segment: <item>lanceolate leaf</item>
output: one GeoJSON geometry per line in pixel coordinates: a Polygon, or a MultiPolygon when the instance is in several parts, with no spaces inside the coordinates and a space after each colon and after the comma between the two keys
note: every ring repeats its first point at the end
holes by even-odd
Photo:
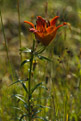
{"type": "Polygon", "coordinates": [[[36,111],[32,116],[33,119],[34,117],[35,116],[42,111],[40,110],[36,111]]]}
{"type": "Polygon", "coordinates": [[[25,60],[21,63],[21,67],[22,66],[31,60],[27,59],[25,60]]]}
{"type": "Polygon", "coordinates": [[[44,56],[38,55],[37,56],[38,58],[42,60],[46,60],[52,62],[52,60],[44,56]]]}
{"type": "Polygon", "coordinates": [[[19,121],[23,121],[22,120],[26,115],[27,117],[27,114],[23,114],[20,118],[19,121]]]}
{"type": "Polygon", "coordinates": [[[47,48],[45,47],[42,48],[36,52],[35,51],[36,56],[38,54],[44,53],[42,52],[47,48]]]}
{"type": "Polygon", "coordinates": [[[23,82],[24,80],[17,79],[19,80],[17,81],[16,81],[10,84],[9,86],[10,86],[19,82],[23,82]]]}
{"type": "Polygon", "coordinates": [[[17,81],[12,83],[10,86],[19,82],[20,82],[27,94],[28,92],[28,91],[24,83],[22,82],[25,80],[19,80],[17,81]]]}
{"type": "MultiPolygon", "coordinates": [[[[20,94],[14,94],[20,97],[25,97],[20,94]]],[[[14,97],[14,95],[10,96],[13,97],[14,97]]]]}
{"type": "Polygon", "coordinates": [[[15,97],[22,101],[24,103],[26,103],[21,97],[17,95],[13,95],[12,97],[15,97]]]}
{"type": "Polygon", "coordinates": [[[36,106],[40,107],[41,108],[47,108],[51,109],[51,107],[47,106],[42,106],[44,105],[37,104],[36,106]]]}
{"type": "Polygon", "coordinates": [[[26,53],[31,53],[31,49],[27,49],[22,52],[26,53]]]}
{"type": "Polygon", "coordinates": [[[48,121],[46,118],[37,116],[38,117],[33,117],[35,118],[42,119],[44,121],[48,121]]]}
{"type": "Polygon", "coordinates": [[[24,104],[25,109],[27,110],[28,109],[28,105],[26,104],[24,104]]]}
{"type": "Polygon", "coordinates": [[[21,81],[19,80],[17,81],[16,81],[10,84],[9,86],[10,86],[19,82],[21,81]]]}
{"type": "Polygon", "coordinates": [[[22,81],[28,81],[28,79],[24,80],[22,80],[18,79],[18,80],[14,82],[9,85],[10,86],[19,82],[22,83],[24,82],[22,81]]]}
{"type": "Polygon", "coordinates": [[[35,86],[31,91],[31,95],[42,83],[43,82],[39,83],[36,85],[35,86]]]}
{"type": "Polygon", "coordinates": [[[22,48],[20,48],[20,52],[26,53],[30,53],[31,51],[32,50],[24,47],[22,48]]]}
{"type": "Polygon", "coordinates": [[[24,83],[21,82],[21,83],[23,87],[26,92],[27,94],[28,92],[28,91],[24,83]]]}
{"type": "Polygon", "coordinates": [[[19,49],[19,51],[23,51],[26,50],[26,47],[23,47],[19,49]]]}
{"type": "Polygon", "coordinates": [[[13,107],[13,108],[18,110],[22,112],[24,111],[22,110],[21,109],[17,107],[13,107]]]}

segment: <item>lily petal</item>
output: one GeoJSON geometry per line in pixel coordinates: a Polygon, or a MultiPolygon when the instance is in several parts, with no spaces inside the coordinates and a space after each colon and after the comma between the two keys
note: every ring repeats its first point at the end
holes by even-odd
{"type": "Polygon", "coordinates": [[[56,31],[57,30],[61,27],[65,25],[67,25],[67,23],[65,21],[64,23],[56,27],[56,31]]]}
{"type": "Polygon", "coordinates": [[[28,21],[24,21],[24,23],[26,23],[33,27],[34,29],[34,24],[28,21]]]}
{"type": "Polygon", "coordinates": [[[32,28],[30,28],[30,32],[34,32],[34,33],[38,32],[36,29],[32,28]]]}
{"type": "Polygon", "coordinates": [[[59,17],[60,16],[58,16],[54,17],[50,22],[51,27],[52,26],[55,25],[56,22],[59,17]]]}
{"type": "Polygon", "coordinates": [[[54,31],[56,27],[52,26],[49,26],[46,30],[47,33],[49,33],[53,31],[53,29],[54,31]]]}
{"type": "Polygon", "coordinates": [[[37,17],[36,25],[36,29],[41,32],[45,32],[46,30],[46,20],[45,20],[40,16],[37,17]]]}
{"type": "Polygon", "coordinates": [[[47,46],[52,40],[56,35],[56,32],[58,31],[54,30],[53,31],[48,33],[44,33],[36,32],[35,35],[37,40],[41,40],[39,41],[45,46],[47,46]]]}

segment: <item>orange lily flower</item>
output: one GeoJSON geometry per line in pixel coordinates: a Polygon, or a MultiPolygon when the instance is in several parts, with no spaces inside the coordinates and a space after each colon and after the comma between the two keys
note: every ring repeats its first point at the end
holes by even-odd
{"type": "Polygon", "coordinates": [[[33,28],[30,28],[30,31],[34,33],[37,40],[43,44],[45,46],[47,46],[55,37],[58,29],[64,25],[68,24],[65,22],[62,24],[58,26],[56,26],[56,22],[59,17],[59,16],[54,17],[51,21],[47,23],[45,19],[44,19],[40,16],[38,16],[37,19],[36,23],[36,27],[35,28],[34,24],[28,21],[23,21],[28,24],[33,28]]]}

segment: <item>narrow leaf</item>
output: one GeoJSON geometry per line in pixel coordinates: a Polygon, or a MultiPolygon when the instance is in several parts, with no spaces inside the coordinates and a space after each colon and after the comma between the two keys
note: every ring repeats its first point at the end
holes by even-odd
{"type": "Polygon", "coordinates": [[[26,92],[27,94],[28,92],[28,91],[24,83],[22,82],[26,80],[19,80],[17,81],[16,81],[9,85],[10,86],[19,82],[20,82],[26,92]]]}
{"type": "Polygon", "coordinates": [[[22,98],[17,95],[13,95],[12,97],[15,97],[19,99],[23,102],[26,103],[22,98]]]}
{"type": "Polygon", "coordinates": [[[39,106],[41,108],[47,108],[51,109],[51,107],[47,106],[45,106],[38,104],[35,106],[39,106]]]}
{"type": "Polygon", "coordinates": [[[37,56],[38,58],[42,60],[46,60],[52,62],[52,60],[44,56],[38,55],[37,56]]]}
{"type": "Polygon", "coordinates": [[[42,83],[43,82],[39,83],[36,85],[35,86],[32,90],[31,93],[32,94],[42,83]]]}
{"type": "Polygon", "coordinates": [[[33,119],[35,115],[41,112],[41,110],[39,110],[35,112],[32,116],[33,119]]]}
{"type": "Polygon", "coordinates": [[[24,47],[19,49],[20,51],[21,52],[28,53],[32,52],[30,51],[32,50],[24,47]]]}
{"type": "Polygon", "coordinates": [[[23,51],[26,50],[26,47],[23,47],[19,49],[19,51],[23,51]]]}
{"type": "Polygon", "coordinates": [[[38,117],[33,117],[35,118],[42,119],[44,121],[48,121],[46,118],[37,116],[38,117]]]}
{"type": "Polygon", "coordinates": [[[20,80],[16,81],[10,84],[9,86],[13,85],[21,81],[18,81],[20,80]]]}
{"type": "Polygon", "coordinates": [[[24,83],[21,83],[23,87],[26,92],[27,94],[28,92],[28,91],[24,83]]]}
{"type": "Polygon", "coordinates": [[[24,104],[25,109],[27,110],[28,109],[28,105],[26,104],[24,104]]]}
{"type": "Polygon", "coordinates": [[[21,110],[21,109],[17,107],[13,107],[13,108],[23,112],[23,110],[21,110]]]}
{"type": "Polygon", "coordinates": [[[27,117],[27,114],[23,114],[20,118],[19,121],[21,121],[26,115],[27,117]]]}
{"type": "Polygon", "coordinates": [[[28,59],[26,60],[25,60],[21,63],[21,67],[22,66],[31,60],[28,59]]]}
{"type": "Polygon", "coordinates": [[[22,83],[23,81],[27,81],[29,79],[22,80],[18,79],[18,81],[16,81],[10,84],[9,86],[10,86],[19,82],[22,83]]]}
{"type": "MultiPolygon", "coordinates": [[[[21,97],[25,97],[20,94],[14,94],[21,97]]],[[[10,96],[13,97],[14,97],[14,95],[10,96]]]]}
{"type": "Polygon", "coordinates": [[[43,47],[43,48],[39,50],[36,52],[35,53],[36,55],[39,54],[43,53],[46,48],[47,47],[43,47]]]}

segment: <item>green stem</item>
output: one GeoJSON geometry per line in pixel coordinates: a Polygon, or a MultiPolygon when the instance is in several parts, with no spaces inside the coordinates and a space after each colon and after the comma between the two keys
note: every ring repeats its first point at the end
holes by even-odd
{"type": "Polygon", "coordinates": [[[3,35],[5,44],[6,54],[8,62],[9,68],[10,74],[11,72],[12,79],[14,82],[14,76],[13,75],[12,68],[9,58],[9,53],[7,43],[6,37],[4,29],[3,21],[1,9],[0,8],[0,12],[1,22],[3,35]]]}
{"type": "Polygon", "coordinates": [[[64,102],[64,121],[66,121],[67,109],[67,100],[68,102],[67,97],[67,93],[65,89],[65,93],[64,102]]]}
{"type": "Polygon", "coordinates": [[[6,37],[5,35],[3,23],[2,14],[1,10],[0,10],[1,22],[3,34],[5,43],[6,53],[8,61],[9,63],[9,57],[7,44],[6,37]]]}
{"type": "Polygon", "coordinates": [[[29,111],[29,121],[31,121],[31,77],[32,67],[34,55],[33,52],[34,54],[35,41],[34,39],[33,42],[33,46],[31,54],[30,63],[30,67],[29,76],[28,89],[29,90],[28,99],[29,111]]]}
{"type": "MultiPolygon", "coordinates": [[[[20,18],[20,13],[19,4],[19,0],[17,0],[17,4],[18,12],[18,17],[19,29],[19,37],[20,49],[22,47],[21,44],[21,31],[20,18]]],[[[22,60],[22,54],[20,52],[21,62],[22,60]]]]}

